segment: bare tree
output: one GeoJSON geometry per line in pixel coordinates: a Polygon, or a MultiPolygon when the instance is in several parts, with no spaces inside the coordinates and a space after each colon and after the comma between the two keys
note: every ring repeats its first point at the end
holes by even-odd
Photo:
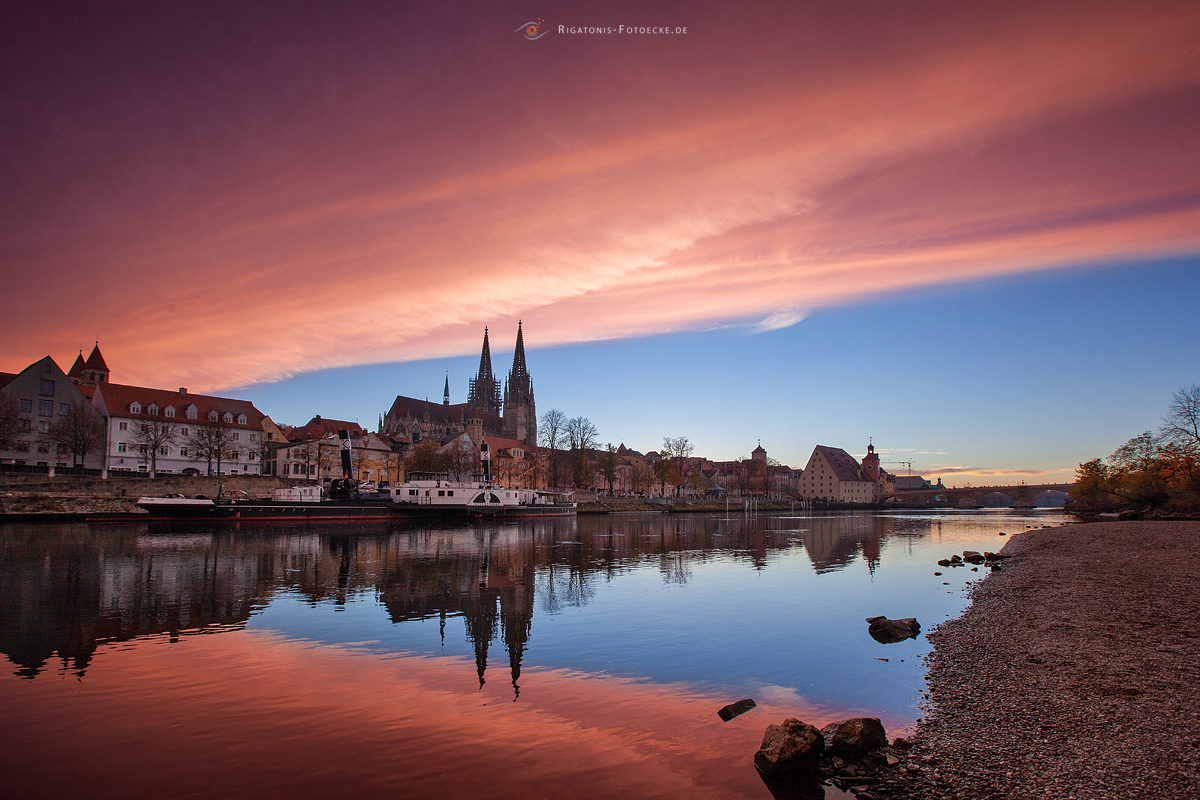
{"type": "Polygon", "coordinates": [[[223,462],[239,452],[232,437],[232,430],[216,424],[195,426],[186,442],[189,449],[189,459],[196,462],[206,462],[208,476],[213,474],[214,462],[216,466],[216,474],[220,473],[223,462]]]}
{"type": "Polygon", "coordinates": [[[568,420],[564,413],[557,409],[550,409],[542,416],[538,431],[539,443],[544,447],[549,449],[549,479],[552,486],[560,486],[559,465],[559,450],[564,445],[565,429],[568,420]]]}
{"type": "Polygon", "coordinates": [[[19,403],[16,398],[5,393],[0,393],[0,450],[6,450],[11,449],[18,434],[22,432],[19,403]]]}
{"type": "Polygon", "coordinates": [[[618,460],[617,449],[612,443],[608,443],[605,448],[599,455],[599,463],[600,469],[608,484],[610,495],[614,492],[614,484],[618,460]]]}
{"type": "Polygon", "coordinates": [[[45,439],[58,445],[61,451],[71,453],[73,465],[78,466],[85,464],[87,454],[101,448],[105,442],[106,432],[104,421],[96,410],[89,404],[75,400],[70,405],[67,413],[59,415],[51,425],[45,439]]]}
{"type": "Polygon", "coordinates": [[[565,429],[567,439],[572,455],[572,469],[575,486],[582,489],[586,479],[591,484],[591,470],[590,451],[596,449],[598,432],[594,424],[586,417],[578,416],[568,420],[565,429]]]}
{"type": "Polygon", "coordinates": [[[410,454],[405,466],[406,472],[441,472],[447,470],[446,461],[443,454],[439,452],[439,448],[436,442],[423,442],[415,446],[410,454]]]}
{"type": "Polygon", "coordinates": [[[1160,431],[1162,438],[1188,449],[1200,448],[1200,383],[1175,390],[1160,431]]]}
{"type": "Polygon", "coordinates": [[[479,465],[478,454],[473,444],[468,440],[457,439],[447,445],[444,449],[447,467],[455,475],[458,480],[462,480],[462,475],[469,475],[478,471],[479,465]]]}
{"type": "Polygon", "coordinates": [[[681,478],[685,475],[686,461],[694,451],[694,445],[685,437],[663,437],[663,454],[665,458],[671,458],[675,460],[676,472],[681,478]]]}
{"type": "Polygon", "coordinates": [[[132,426],[129,440],[137,448],[142,460],[149,462],[149,474],[151,478],[156,478],[157,458],[161,451],[169,448],[178,438],[177,429],[174,423],[158,419],[150,419],[143,422],[136,423],[132,426]]]}

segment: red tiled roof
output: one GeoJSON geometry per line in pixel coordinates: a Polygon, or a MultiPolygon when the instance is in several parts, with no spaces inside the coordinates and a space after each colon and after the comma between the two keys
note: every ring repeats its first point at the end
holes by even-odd
{"type": "Polygon", "coordinates": [[[489,444],[490,449],[494,452],[505,450],[510,450],[514,448],[524,450],[527,454],[536,455],[538,451],[537,446],[530,446],[519,440],[511,439],[489,435],[485,435],[482,440],[489,444]]]}
{"type": "Polygon", "coordinates": [[[97,343],[83,366],[90,370],[110,372],[100,351],[97,343]]]}
{"type": "Polygon", "coordinates": [[[341,420],[323,418],[315,415],[307,424],[293,429],[286,434],[289,440],[299,440],[304,441],[317,439],[336,434],[341,430],[349,430],[352,435],[358,435],[366,432],[359,423],[341,420]]]}
{"type": "Polygon", "coordinates": [[[243,427],[259,430],[266,415],[261,412],[249,401],[179,392],[175,390],[158,389],[110,383],[100,383],[93,391],[103,401],[103,410],[110,416],[135,417],[148,417],[144,410],[153,403],[163,410],[172,405],[176,410],[176,421],[182,423],[190,422],[207,424],[209,411],[217,411],[219,424],[224,425],[223,416],[228,412],[234,416],[233,427],[243,427]],[[193,403],[197,409],[197,419],[188,421],[184,410],[193,403]],[[143,409],[140,415],[134,415],[129,409],[134,402],[139,403],[143,409]],[[236,419],[243,414],[248,418],[245,426],[238,426],[236,419]]]}
{"type": "Polygon", "coordinates": [[[837,478],[842,481],[866,481],[870,479],[861,471],[859,463],[843,449],[818,445],[815,449],[823,454],[837,478]]]}

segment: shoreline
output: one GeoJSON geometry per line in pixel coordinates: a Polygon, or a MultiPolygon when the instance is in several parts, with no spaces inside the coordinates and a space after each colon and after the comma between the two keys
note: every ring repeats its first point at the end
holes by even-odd
{"type": "Polygon", "coordinates": [[[1189,798],[1200,796],[1200,598],[1195,589],[1200,578],[1200,522],[1126,521],[1070,524],[1026,532],[1009,540],[1002,553],[1013,556],[972,590],[972,603],[960,618],[944,622],[927,635],[934,648],[928,659],[926,716],[918,721],[907,762],[873,789],[883,798],[972,798],[1189,798]]]}

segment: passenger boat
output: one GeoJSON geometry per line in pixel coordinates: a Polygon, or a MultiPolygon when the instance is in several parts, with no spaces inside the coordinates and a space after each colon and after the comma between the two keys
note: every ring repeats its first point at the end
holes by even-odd
{"type": "Polygon", "coordinates": [[[397,513],[403,513],[406,507],[451,510],[460,510],[470,515],[520,517],[543,516],[563,516],[575,513],[576,505],[562,500],[560,493],[528,489],[517,489],[492,485],[480,476],[470,481],[453,481],[448,473],[412,473],[404,483],[387,490],[390,497],[397,505],[397,513]]]}

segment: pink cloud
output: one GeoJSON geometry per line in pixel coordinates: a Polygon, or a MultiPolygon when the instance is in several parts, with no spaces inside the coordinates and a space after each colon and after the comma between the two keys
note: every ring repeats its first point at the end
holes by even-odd
{"type": "Polygon", "coordinates": [[[1200,20],[1195,5],[957,7],[917,18],[883,3],[870,12],[801,7],[773,26],[771,13],[731,28],[719,7],[697,8],[696,37],[653,46],[617,40],[507,42],[469,30],[457,44],[415,38],[411,57],[346,44],[359,32],[294,30],[233,65],[203,50],[178,57],[216,78],[179,101],[173,83],[149,86],[149,110],[118,89],[79,103],[96,117],[94,142],[51,113],[76,106],[30,104],[19,121],[40,125],[67,156],[65,168],[30,139],[20,193],[6,205],[6,259],[20,278],[0,303],[10,327],[4,347],[11,370],[47,352],[65,354],[98,333],[122,380],[207,390],[332,366],[431,357],[471,351],[483,325],[526,319],[530,344],[547,345],[734,323],[751,325],[874,294],[1055,267],[1195,252],[1200,246],[1200,153],[1191,134],[1200,119],[1200,68],[1192,51],[1200,20]]]}

